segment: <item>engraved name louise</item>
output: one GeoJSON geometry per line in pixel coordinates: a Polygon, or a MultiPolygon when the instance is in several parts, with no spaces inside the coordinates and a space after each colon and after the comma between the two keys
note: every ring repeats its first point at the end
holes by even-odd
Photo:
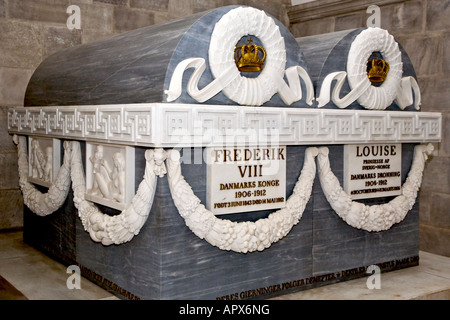
{"type": "Polygon", "coordinates": [[[280,146],[276,147],[240,147],[212,148],[208,151],[209,159],[208,163],[207,194],[207,207],[215,213],[220,214],[285,207],[286,168],[286,146],[280,146]]]}
{"type": "Polygon", "coordinates": [[[344,190],[354,199],[359,199],[398,195],[401,191],[401,144],[372,144],[370,145],[347,145],[344,149],[344,190]]]}

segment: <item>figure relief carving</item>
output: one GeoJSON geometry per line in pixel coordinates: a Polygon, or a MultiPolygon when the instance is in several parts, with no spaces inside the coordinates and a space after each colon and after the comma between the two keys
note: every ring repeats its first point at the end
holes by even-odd
{"type": "Polygon", "coordinates": [[[50,146],[41,145],[38,139],[32,139],[30,143],[30,164],[29,175],[31,178],[38,179],[44,182],[48,182],[49,183],[53,181],[53,148],[50,146]]]}
{"type": "Polygon", "coordinates": [[[31,145],[31,153],[30,157],[31,169],[31,176],[35,178],[39,178],[42,179],[43,177],[43,172],[42,165],[44,161],[44,157],[42,152],[40,148],[39,141],[35,140],[32,140],[31,145]]]}
{"type": "Polygon", "coordinates": [[[92,163],[93,169],[92,173],[93,175],[93,183],[92,188],[88,191],[91,195],[104,197],[105,198],[119,202],[124,202],[125,198],[125,158],[121,152],[115,152],[112,157],[113,166],[111,166],[107,159],[104,159],[104,149],[102,145],[97,145],[94,155],[89,158],[92,163]]]}

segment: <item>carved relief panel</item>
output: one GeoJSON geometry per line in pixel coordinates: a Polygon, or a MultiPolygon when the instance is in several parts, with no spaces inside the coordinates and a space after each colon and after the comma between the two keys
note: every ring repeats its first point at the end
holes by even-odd
{"type": "Polygon", "coordinates": [[[118,210],[124,210],[131,201],[135,193],[135,175],[134,171],[135,159],[134,147],[113,145],[87,143],[86,148],[86,199],[118,210]]]}
{"type": "Polygon", "coordinates": [[[61,165],[61,141],[58,139],[29,137],[28,142],[29,164],[28,177],[28,181],[48,188],[55,179],[61,165]]]}

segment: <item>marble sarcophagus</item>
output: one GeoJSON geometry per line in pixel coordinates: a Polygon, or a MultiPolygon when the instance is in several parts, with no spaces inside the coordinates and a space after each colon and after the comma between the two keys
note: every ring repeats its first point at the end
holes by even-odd
{"type": "Polygon", "coordinates": [[[180,20],[136,30],[112,38],[63,50],[46,59],[34,73],[27,88],[25,106],[8,110],[8,127],[18,145],[20,182],[24,197],[24,241],[67,264],[77,264],[87,278],[127,298],[154,299],[239,299],[264,298],[366,275],[369,265],[386,271],[418,264],[418,194],[425,162],[433,149],[430,143],[441,141],[441,114],[420,112],[420,92],[410,60],[404,50],[386,30],[368,28],[297,39],[280,23],[262,11],[249,7],[229,6],[198,14],[180,20]]]}

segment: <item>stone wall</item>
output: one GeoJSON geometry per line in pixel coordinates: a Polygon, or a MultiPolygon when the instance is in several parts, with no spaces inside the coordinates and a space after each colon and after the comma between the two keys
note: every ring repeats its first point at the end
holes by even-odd
{"type": "Polygon", "coordinates": [[[262,9],[274,16],[288,27],[289,23],[287,11],[290,0],[132,0],[0,0],[0,168],[0,230],[19,228],[23,227],[23,201],[18,184],[17,161],[17,152],[7,129],[7,108],[15,106],[23,106],[25,89],[34,71],[45,58],[61,49],[94,41],[106,37],[153,24],[157,24],[221,6],[237,4],[247,5],[262,9]],[[66,23],[70,15],[66,11],[71,4],[80,7],[81,29],[69,30],[66,23]]]}
{"type": "Polygon", "coordinates": [[[420,249],[450,257],[450,131],[449,127],[450,115],[449,103],[450,99],[450,80],[448,76],[450,69],[450,6],[450,0],[381,0],[377,1],[359,0],[345,1],[329,0],[319,0],[291,7],[288,12],[290,23],[290,29],[295,37],[300,37],[366,26],[366,21],[372,14],[366,12],[368,6],[374,4],[378,5],[381,11],[381,28],[387,29],[402,44],[412,61],[416,71],[422,95],[422,111],[441,112],[443,116],[443,138],[441,144],[435,144],[435,152],[426,167],[420,195],[420,249]]]}

